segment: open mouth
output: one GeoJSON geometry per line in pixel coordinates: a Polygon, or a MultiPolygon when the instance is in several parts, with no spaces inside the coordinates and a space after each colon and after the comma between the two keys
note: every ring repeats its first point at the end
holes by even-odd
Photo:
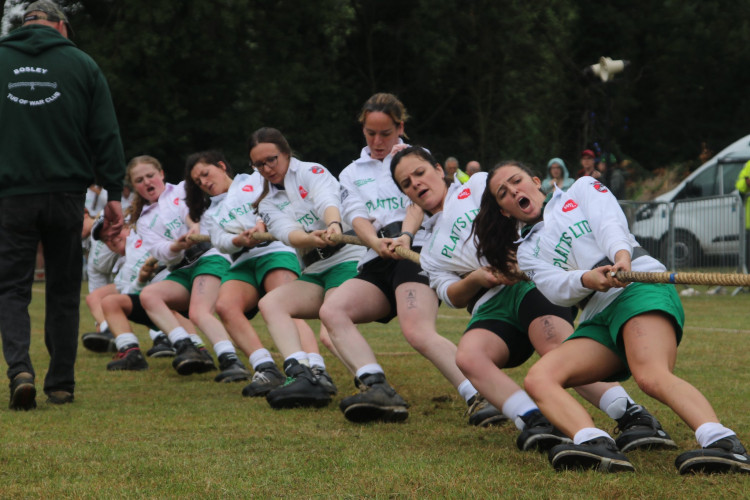
{"type": "Polygon", "coordinates": [[[430,190],[426,189],[424,189],[418,192],[418,196],[419,198],[423,198],[428,192],[430,190]]]}
{"type": "Polygon", "coordinates": [[[530,203],[530,201],[529,199],[525,197],[521,197],[518,201],[519,207],[524,210],[529,207],[530,203]]]}

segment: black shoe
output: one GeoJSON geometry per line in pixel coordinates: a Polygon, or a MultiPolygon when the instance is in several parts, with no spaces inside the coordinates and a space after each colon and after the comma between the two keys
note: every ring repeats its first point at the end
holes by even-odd
{"type": "Polygon", "coordinates": [[[662,428],[658,420],[640,405],[628,403],[625,414],[621,418],[616,419],[617,423],[615,434],[619,433],[616,443],[621,452],[626,452],[636,449],[674,449],[678,446],[662,428]]]}
{"type": "Polygon", "coordinates": [[[138,345],[135,344],[126,346],[117,353],[114,360],[107,364],[107,370],[112,371],[140,371],[148,369],[148,365],[138,345]]]}
{"type": "Polygon", "coordinates": [[[10,389],[10,397],[9,408],[13,410],[21,410],[25,411],[33,409],[37,406],[35,401],[36,391],[33,375],[27,372],[20,372],[14,376],[9,385],[10,389]]]}
{"type": "Polygon", "coordinates": [[[465,414],[469,416],[468,424],[473,426],[486,427],[493,425],[499,425],[509,420],[503,413],[487,401],[481,394],[477,393],[466,403],[470,406],[465,414]]]}
{"type": "Polygon", "coordinates": [[[256,397],[265,396],[273,389],[280,386],[285,382],[286,378],[278,369],[273,362],[267,362],[258,365],[252,378],[252,382],[243,388],[242,392],[243,396],[250,397],[256,397]]]}
{"type": "Polygon", "coordinates": [[[156,358],[165,357],[173,357],[176,355],[176,351],[165,334],[161,334],[153,339],[153,345],[146,353],[148,357],[156,358]]]}
{"type": "Polygon", "coordinates": [[[61,405],[71,403],[74,401],[74,394],[70,392],[60,390],[62,391],[54,391],[47,393],[48,398],[47,403],[58,405],[61,405]]]}
{"type": "Polygon", "coordinates": [[[117,347],[116,347],[114,334],[108,329],[101,332],[91,332],[83,334],[81,338],[83,346],[89,350],[99,353],[113,352],[117,352],[117,347]]]}
{"type": "Polygon", "coordinates": [[[251,374],[239,359],[235,353],[225,353],[219,356],[219,366],[221,371],[214,379],[215,382],[225,382],[227,383],[248,380],[251,378],[251,374]]]}
{"type": "Polygon", "coordinates": [[[607,437],[600,437],[578,444],[561,444],[553,447],[549,452],[549,461],[556,470],[572,470],[593,469],[605,472],[619,472],[634,471],[634,468],[627,458],[617,447],[614,441],[607,437]]]}
{"type": "Polygon", "coordinates": [[[677,457],[675,464],[680,474],[697,473],[725,473],[732,472],[749,474],[750,470],[750,457],[735,434],[716,441],[701,449],[684,452],[677,457]]]}
{"type": "Polygon", "coordinates": [[[562,444],[569,444],[573,441],[552,425],[549,421],[540,411],[536,410],[528,414],[518,417],[526,424],[517,439],[517,447],[522,451],[532,450],[543,451],[548,451],[553,447],[562,444]]]}
{"type": "Polygon", "coordinates": [[[315,366],[311,368],[311,370],[313,375],[317,378],[320,383],[327,391],[329,395],[333,396],[337,394],[337,388],[332,379],[329,373],[323,368],[319,366],[315,366]]]}
{"type": "Polygon", "coordinates": [[[176,355],[172,362],[173,368],[181,375],[189,375],[195,373],[202,373],[204,370],[205,362],[203,357],[190,339],[186,338],[175,343],[174,347],[176,351],[176,355]]]}
{"type": "Polygon", "coordinates": [[[214,361],[212,356],[206,347],[201,345],[202,346],[196,346],[203,363],[201,369],[196,373],[205,373],[211,371],[216,371],[217,367],[214,361]]]}
{"type": "Polygon", "coordinates": [[[328,405],[331,401],[330,393],[321,380],[308,366],[300,364],[296,359],[285,360],[285,371],[288,377],[283,385],[271,390],[265,397],[272,408],[277,409],[300,407],[322,407],[328,405]]]}
{"type": "Polygon", "coordinates": [[[387,382],[384,373],[376,373],[374,374],[366,374],[354,380],[361,392],[343,399],[340,404],[340,408],[346,418],[352,422],[363,423],[378,420],[389,422],[399,422],[408,419],[408,405],[387,382]]]}

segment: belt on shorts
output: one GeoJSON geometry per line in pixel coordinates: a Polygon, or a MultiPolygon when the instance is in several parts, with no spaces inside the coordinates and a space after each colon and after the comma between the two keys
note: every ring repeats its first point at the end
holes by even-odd
{"type": "MultiPolygon", "coordinates": [[[[308,267],[316,262],[326,259],[332,256],[344,247],[346,243],[341,243],[337,245],[320,248],[312,248],[302,256],[302,261],[306,268],[308,267]]],[[[342,233],[345,235],[356,235],[353,229],[342,233]]]]}
{"type": "Polygon", "coordinates": [[[402,230],[402,222],[398,221],[397,222],[393,222],[381,228],[377,233],[379,237],[384,238],[396,238],[401,234],[402,230]]]}
{"type": "MultiPolygon", "coordinates": [[[[643,247],[634,247],[631,259],[631,262],[635,260],[640,257],[650,255],[643,247]]],[[[582,311],[596,292],[597,291],[592,291],[591,293],[579,301],[576,305],[582,311]]],[[[606,257],[594,264],[593,269],[608,265],[613,265],[612,261],[606,257]]]]}
{"type": "Polygon", "coordinates": [[[188,266],[198,260],[205,253],[212,248],[211,242],[201,242],[185,250],[183,258],[180,262],[170,267],[171,272],[172,271],[188,266]]]}
{"type": "Polygon", "coordinates": [[[240,250],[231,254],[232,260],[235,261],[241,256],[246,253],[252,248],[260,248],[266,246],[267,246],[272,242],[270,241],[264,241],[252,247],[244,247],[240,250]]]}

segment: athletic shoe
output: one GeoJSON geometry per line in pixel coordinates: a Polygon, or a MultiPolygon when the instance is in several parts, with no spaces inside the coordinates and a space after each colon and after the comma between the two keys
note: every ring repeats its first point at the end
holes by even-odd
{"type": "Polygon", "coordinates": [[[543,451],[547,451],[556,445],[573,443],[572,441],[560,431],[552,425],[546,417],[538,410],[518,417],[526,424],[517,439],[516,443],[519,450],[524,451],[532,450],[543,451]]]}
{"type": "Polygon", "coordinates": [[[374,374],[364,374],[360,379],[355,379],[355,383],[361,392],[343,399],[340,404],[340,408],[346,418],[352,422],[363,423],[378,420],[389,422],[399,422],[408,419],[408,405],[387,382],[384,373],[376,373],[374,374]]]}
{"type": "Polygon", "coordinates": [[[285,382],[286,378],[278,369],[273,362],[266,362],[257,366],[250,384],[243,388],[242,392],[243,396],[250,397],[256,397],[265,396],[273,389],[280,386],[285,382]]]}
{"type": "Polygon", "coordinates": [[[20,372],[12,378],[9,385],[10,391],[10,397],[9,408],[13,410],[21,410],[25,411],[33,409],[37,406],[35,401],[36,391],[33,374],[26,372],[20,372]]]}
{"type": "Polygon", "coordinates": [[[176,354],[176,350],[172,345],[168,338],[165,334],[161,334],[153,339],[153,345],[147,352],[147,356],[152,358],[169,357],[174,357],[176,354]]]}
{"type": "Polygon", "coordinates": [[[195,373],[203,373],[205,365],[205,361],[203,357],[196,347],[188,337],[177,342],[173,345],[176,351],[176,355],[172,362],[173,368],[181,375],[189,375],[195,373]]]}
{"type": "Polygon", "coordinates": [[[675,464],[680,474],[697,473],[750,473],[750,457],[735,434],[716,441],[701,449],[684,452],[677,457],[675,464]]]}
{"type": "Polygon", "coordinates": [[[101,332],[90,332],[82,335],[82,343],[85,348],[94,352],[100,353],[113,352],[117,352],[117,348],[115,342],[115,337],[111,330],[107,329],[101,332]]]}
{"type": "Polygon", "coordinates": [[[629,403],[625,413],[621,418],[616,419],[617,423],[614,433],[619,433],[616,443],[621,452],[626,452],[636,449],[674,449],[678,446],[662,428],[658,420],[653,416],[641,405],[629,403]]]}
{"type": "Polygon", "coordinates": [[[205,373],[211,371],[216,371],[217,367],[212,356],[206,347],[201,345],[202,346],[196,346],[202,361],[202,365],[197,373],[205,373]]]}
{"type": "Polygon", "coordinates": [[[317,378],[320,383],[327,391],[331,396],[337,395],[337,388],[332,379],[329,373],[323,368],[319,366],[315,366],[311,368],[311,370],[313,375],[317,378]]]}
{"type": "Polygon", "coordinates": [[[283,385],[268,392],[266,399],[272,408],[277,409],[300,407],[322,407],[328,405],[331,401],[331,396],[329,391],[324,385],[320,377],[315,375],[309,367],[299,363],[296,359],[285,360],[285,370],[287,378],[283,385]]]}
{"type": "Polygon", "coordinates": [[[107,364],[107,370],[112,371],[140,371],[148,369],[148,365],[138,345],[131,344],[133,345],[126,346],[117,353],[114,360],[107,364]]]}
{"type": "Polygon", "coordinates": [[[604,472],[619,472],[634,471],[634,467],[623,453],[619,451],[614,441],[608,437],[600,437],[578,444],[561,444],[553,447],[549,452],[549,460],[556,471],[592,469],[604,472]]]}
{"type": "Polygon", "coordinates": [[[502,424],[509,419],[504,414],[491,404],[480,394],[478,392],[467,401],[468,406],[469,406],[465,415],[469,416],[468,425],[483,427],[502,424]]]}
{"type": "Polygon", "coordinates": [[[58,405],[61,405],[71,403],[74,401],[74,394],[70,392],[60,390],[62,391],[54,391],[47,394],[48,396],[47,403],[58,405]]]}
{"type": "Polygon", "coordinates": [[[251,374],[239,359],[235,353],[231,352],[227,352],[219,356],[219,366],[221,371],[214,379],[215,382],[225,382],[227,383],[248,380],[251,378],[251,374]]]}

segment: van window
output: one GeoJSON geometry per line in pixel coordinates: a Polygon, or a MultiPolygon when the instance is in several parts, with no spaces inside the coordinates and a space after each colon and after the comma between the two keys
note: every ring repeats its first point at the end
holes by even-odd
{"type": "Polygon", "coordinates": [[[745,161],[737,161],[739,162],[726,163],[722,164],[723,170],[723,194],[729,194],[736,190],[735,183],[736,185],[737,178],[745,163],[745,161]]]}
{"type": "Polygon", "coordinates": [[[717,181],[718,168],[706,168],[705,170],[688,182],[682,192],[675,198],[678,199],[704,197],[719,194],[719,187],[717,181]]]}

